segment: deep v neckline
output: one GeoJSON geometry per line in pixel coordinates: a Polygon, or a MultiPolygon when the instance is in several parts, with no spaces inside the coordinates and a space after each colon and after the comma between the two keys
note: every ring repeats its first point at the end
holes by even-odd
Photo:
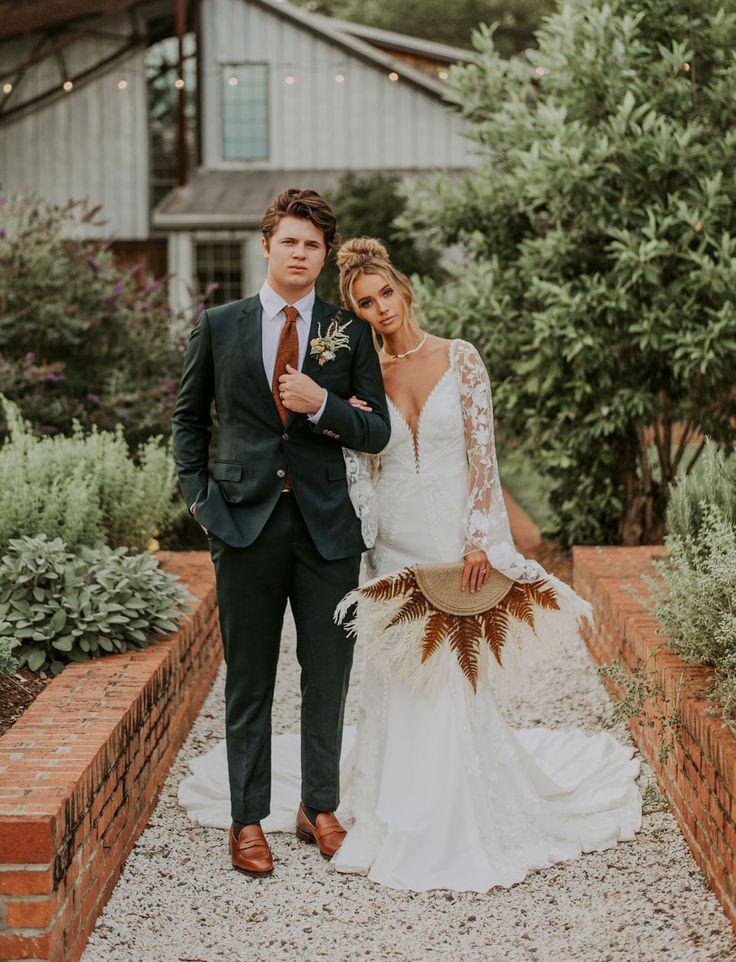
{"type": "Polygon", "coordinates": [[[421,422],[429,401],[453,369],[452,359],[450,355],[450,359],[446,369],[443,373],[437,380],[428,393],[418,411],[416,422],[416,429],[413,430],[407,417],[399,407],[387,393],[386,395],[387,401],[394,409],[408,431],[412,444],[416,472],[419,472],[420,467],[419,448],[419,437],[421,422]]]}

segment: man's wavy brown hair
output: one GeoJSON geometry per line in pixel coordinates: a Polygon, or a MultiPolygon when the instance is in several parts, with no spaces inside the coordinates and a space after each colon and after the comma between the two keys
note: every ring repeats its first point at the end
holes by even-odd
{"type": "Polygon", "coordinates": [[[279,193],[268,208],[263,216],[260,227],[267,244],[282,219],[287,216],[291,216],[310,221],[323,235],[328,254],[339,245],[340,239],[337,233],[336,218],[329,204],[320,194],[310,188],[289,188],[279,193]]]}

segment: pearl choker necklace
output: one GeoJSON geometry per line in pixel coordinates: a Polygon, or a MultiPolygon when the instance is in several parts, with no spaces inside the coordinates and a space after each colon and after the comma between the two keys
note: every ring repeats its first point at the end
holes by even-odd
{"type": "Polygon", "coordinates": [[[383,353],[387,356],[393,359],[403,359],[420,350],[424,345],[428,337],[428,332],[425,332],[424,336],[416,346],[406,352],[397,354],[390,354],[382,348],[383,353]]]}

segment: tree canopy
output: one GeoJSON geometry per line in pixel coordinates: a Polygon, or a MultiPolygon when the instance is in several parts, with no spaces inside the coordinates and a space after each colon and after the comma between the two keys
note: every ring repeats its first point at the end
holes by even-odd
{"type": "Polygon", "coordinates": [[[403,0],[398,4],[389,0],[294,0],[298,5],[315,12],[464,48],[470,48],[472,34],[480,23],[497,24],[496,40],[499,51],[506,57],[519,52],[534,44],[534,32],[543,17],[554,9],[554,0],[453,0],[452,4],[443,0],[403,0]]]}
{"type": "Polygon", "coordinates": [[[437,331],[475,341],[484,355],[494,380],[501,437],[511,435],[527,448],[547,479],[555,519],[550,531],[568,542],[653,541],[662,538],[668,483],[698,457],[702,435],[734,445],[736,342],[736,13],[717,0],[572,0],[543,25],[529,64],[501,60],[490,28],[476,34],[479,63],[452,68],[449,94],[465,116],[482,161],[459,185],[442,176],[410,190],[402,230],[463,248],[462,266],[448,285],[425,284],[421,292],[426,315],[437,331]]]}

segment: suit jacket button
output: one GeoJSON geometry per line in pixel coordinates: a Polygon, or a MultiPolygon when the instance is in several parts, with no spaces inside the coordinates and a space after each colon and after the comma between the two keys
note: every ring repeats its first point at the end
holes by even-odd
{"type": "Polygon", "coordinates": [[[281,479],[285,477],[287,472],[283,469],[278,469],[276,473],[276,476],[281,479]]]}
{"type": "Polygon", "coordinates": [[[282,435],[282,439],[283,441],[287,441],[289,440],[289,436],[288,433],[284,432],[282,435]]]}

